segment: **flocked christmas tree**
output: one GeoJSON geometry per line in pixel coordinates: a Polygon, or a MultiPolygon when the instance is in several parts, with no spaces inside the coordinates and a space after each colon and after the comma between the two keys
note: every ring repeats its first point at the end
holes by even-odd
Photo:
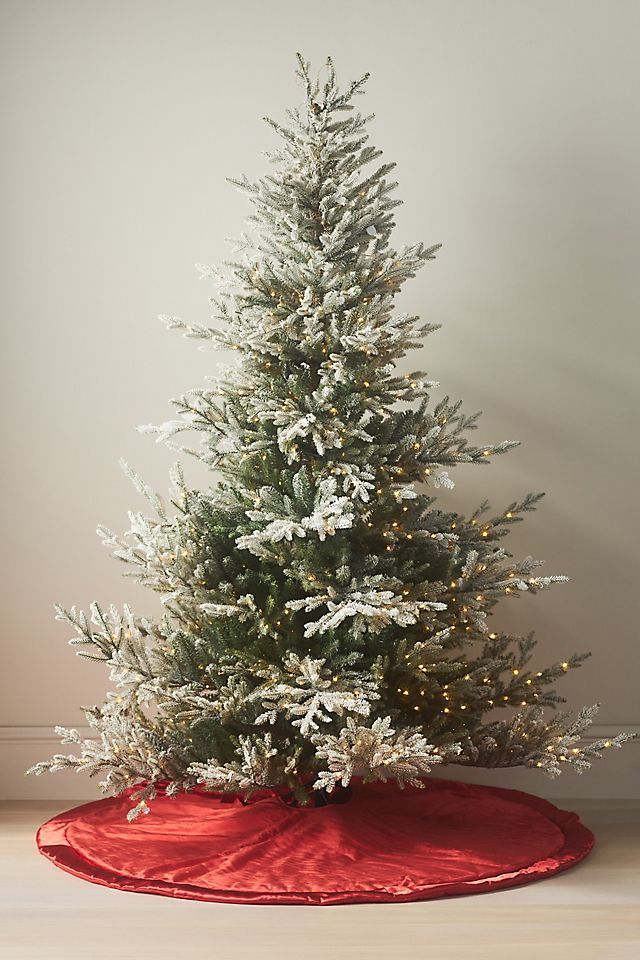
{"type": "Polygon", "coordinates": [[[484,464],[516,443],[474,445],[467,437],[478,420],[448,398],[431,403],[432,382],[421,371],[402,376],[395,363],[435,328],[413,316],[392,312],[397,291],[437,250],[418,243],[395,250],[390,243],[394,211],[392,163],[379,163],[380,151],[367,144],[366,118],[351,111],[366,76],[339,92],[330,60],[324,86],[311,81],[308,65],[298,57],[305,105],[288,113],[288,126],[267,120],[281,139],[280,149],[268,155],[275,170],[256,183],[233,181],[253,203],[252,234],[240,240],[241,259],[223,272],[202,266],[202,274],[218,282],[214,329],[164,316],[168,326],[239,355],[223,379],[174,401],[178,418],[152,430],[169,443],[181,430],[200,431],[202,443],[193,453],[218,474],[208,490],[190,490],[175,467],[171,510],[130,471],[133,481],[154,509],[153,518],[134,512],[124,539],[99,527],[102,538],[143,583],[159,593],[167,614],[156,621],[92,604],[91,615],[59,609],[59,617],[73,624],[84,656],[106,662],[116,689],[102,706],[85,710],[97,738],[84,740],[73,730],[57,728],[64,742],[78,744],[79,755],[57,756],[32,768],[37,773],[73,768],[104,776],[103,788],[116,793],[139,783],[130,817],[145,810],[161,781],[171,794],[200,784],[213,791],[287,787],[303,803],[314,789],[328,791],[356,776],[418,785],[435,764],[538,767],[553,777],[567,765],[583,771],[593,757],[627,738],[581,742],[596,708],[584,709],[575,719],[552,712],[560,699],[552,683],[582,662],[577,654],[543,669],[530,665],[535,640],[492,631],[488,620],[497,602],[509,594],[534,593],[565,577],[538,575],[538,560],[515,560],[502,544],[510,527],[535,507],[541,495],[530,495],[493,515],[484,504],[468,518],[437,506],[433,491],[453,485],[447,470],[461,463],[484,464]]]}

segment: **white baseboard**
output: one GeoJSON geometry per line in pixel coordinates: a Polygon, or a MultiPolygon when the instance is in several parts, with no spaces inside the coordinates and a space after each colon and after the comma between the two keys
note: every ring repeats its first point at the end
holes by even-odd
{"type": "MultiPolygon", "coordinates": [[[[636,747],[640,744],[640,724],[594,725],[587,740],[613,737],[622,730],[636,734],[636,739],[624,745],[623,749],[607,751],[602,761],[595,760],[592,769],[580,776],[571,771],[553,780],[534,770],[518,768],[489,770],[452,766],[434,772],[437,776],[528,791],[553,800],[572,798],[584,800],[636,800],[640,798],[640,764],[636,747]]],[[[62,745],[52,728],[40,726],[0,726],[0,800],[43,800],[94,799],[101,795],[96,781],[73,773],[60,773],[26,777],[24,772],[29,766],[56,753],[73,752],[73,745],[62,745]]],[[[91,728],[75,727],[84,736],[90,736],[91,728]]]]}

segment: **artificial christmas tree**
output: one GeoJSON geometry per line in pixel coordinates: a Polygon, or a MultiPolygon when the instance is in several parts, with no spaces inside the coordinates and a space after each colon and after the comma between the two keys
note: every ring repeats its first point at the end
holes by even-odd
{"type": "Polygon", "coordinates": [[[555,777],[565,765],[581,771],[606,748],[621,745],[626,735],[584,744],[580,739],[596,708],[584,709],[575,720],[552,712],[559,700],[551,684],[585,659],[578,653],[541,670],[530,665],[535,641],[491,630],[488,619],[499,599],[546,588],[565,577],[538,575],[538,560],[515,560],[502,544],[506,534],[541,498],[531,494],[493,515],[485,503],[468,518],[436,505],[434,492],[453,485],[448,471],[459,463],[486,464],[516,443],[474,444],[467,438],[478,420],[448,398],[430,402],[433,384],[423,372],[401,374],[395,364],[436,327],[392,310],[398,290],[438,249],[417,243],[397,250],[390,245],[394,206],[392,168],[367,141],[366,118],[350,111],[367,77],[339,92],[330,59],[323,87],[311,80],[308,64],[298,57],[305,105],[288,113],[288,127],[268,119],[282,143],[270,156],[275,170],[258,182],[233,181],[253,203],[252,232],[239,242],[240,260],[225,272],[201,266],[202,275],[219,283],[214,329],[163,317],[169,327],[237,354],[224,378],[177,400],[177,418],[149,430],[172,445],[181,430],[200,431],[202,444],[191,452],[218,474],[209,490],[188,489],[179,467],[173,472],[172,510],[130,471],[133,480],[155,510],[153,519],[136,512],[123,539],[99,527],[103,539],[143,583],[160,593],[167,614],[157,621],[94,605],[90,613],[58,611],[76,630],[83,655],[107,663],[116,688],[103,705],[86,711],[97,738],[84,740],[73,730],[59,729],[64,741],[78,744],[79,755],[57,756],[34,767],[36,773],[72,768],[102,775],[105,792],[126,794],[132,820],[156,797],[194,791],[199,803],[208,791],[257,798],[276,795],[299,808],[325,803],[353,782],[394,781],[413,797],[434,765],[531,766],[555,777]]]}

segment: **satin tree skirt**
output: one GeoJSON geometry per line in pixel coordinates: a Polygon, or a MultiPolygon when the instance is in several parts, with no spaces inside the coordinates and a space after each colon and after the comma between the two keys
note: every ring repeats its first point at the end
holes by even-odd
{"type": "Polygon", "coordinates": [[[151,803],[151,812],[130,824],[125,816],[132,803],[125,796],[85,804],[52,818],[38,830],[38,849],[59,868],[91,882],[127,891],[199,900],[238,903],[328,905],[352,903],[424,900],[454,895],[475,894],[537,881],[572,867],[590,852],[595,838],[574,813],[558,809],[549,802],[523,792],[428,778],[423,789],[409,787],[401,791],[394,783],[355,784],[346,803],[310,808],[290,807],[281,796],[269,793],[247,804],[215,794],[199,793],[158,798],[151,803]]]}

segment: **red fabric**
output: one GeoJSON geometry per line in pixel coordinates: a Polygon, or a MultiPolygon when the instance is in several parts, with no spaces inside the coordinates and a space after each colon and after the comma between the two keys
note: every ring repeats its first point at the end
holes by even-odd
{"type": "Polygon", "coordinates": [[[541,879],[573,866],[589,853],[595,839],[574,813],[562,811],[542,799],[520,792],[428,778],[425,789],[407,788],[402,792],[393,783],[355,784],[348,802],[313,808],[289,807],[279,795],[267,794],[252,803],[222,802],[219,795],[201,793],[157,798],[151,805],[151,813],[130,824],[124,819],[130,804],[126,797],[99,800],[60,814],[41,827],[36,838],[41,852],[60,868],[92,882],[124,890],[199,900],[241,903],[326,905],[346,903],[419,900],[488,891],[541,879]]]}

